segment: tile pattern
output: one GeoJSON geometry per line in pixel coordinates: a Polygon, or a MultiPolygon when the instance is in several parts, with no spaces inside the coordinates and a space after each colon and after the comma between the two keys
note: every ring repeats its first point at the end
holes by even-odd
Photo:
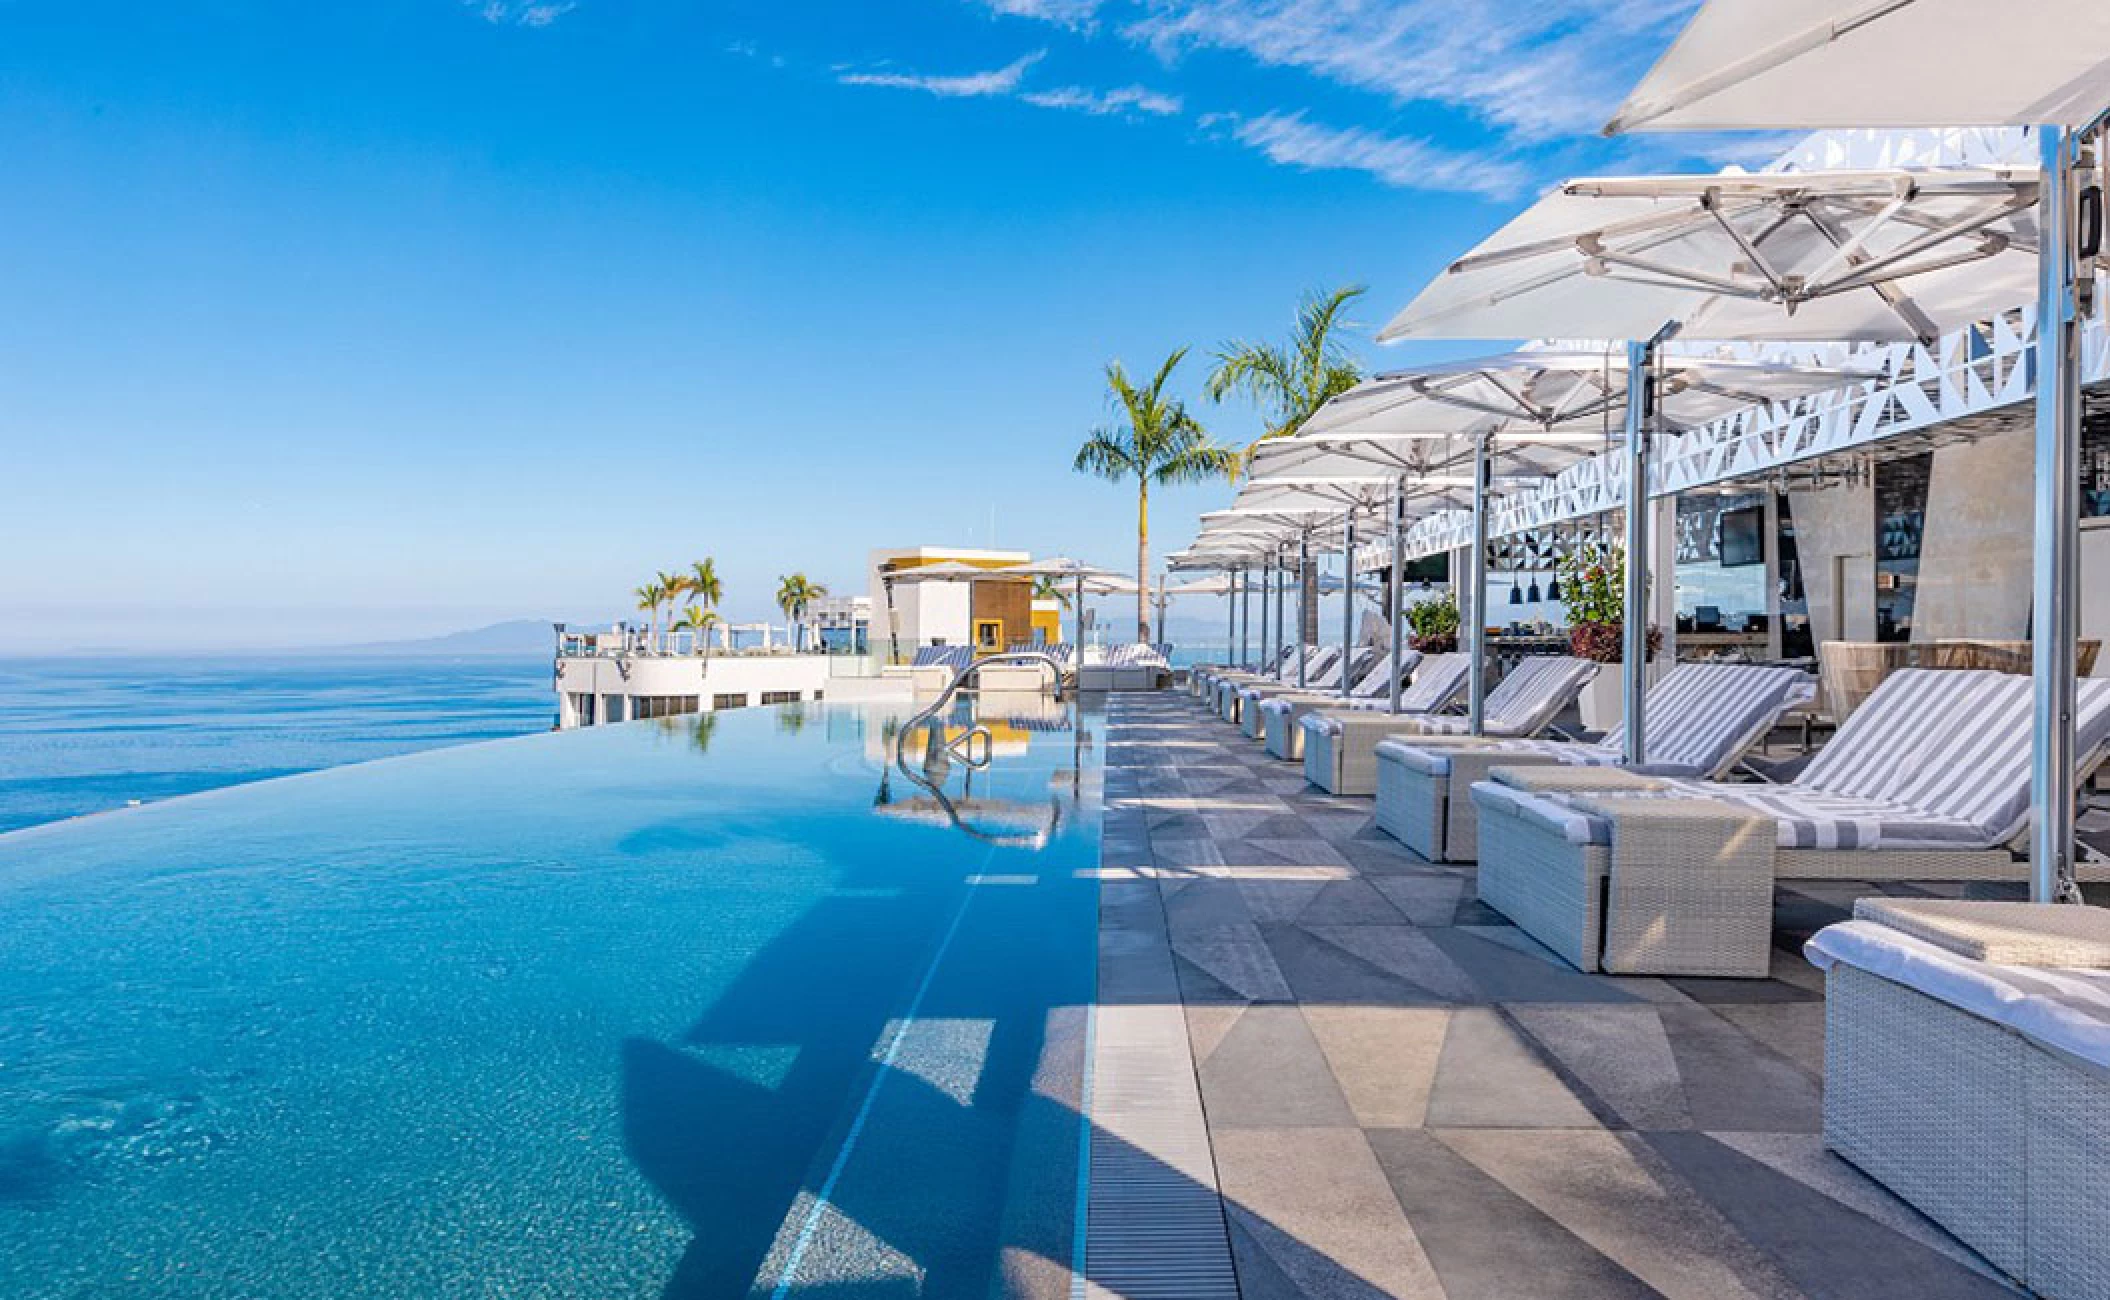
{"type": "Polygon", "coordinates": [[[1471,869],[1425,863],[1374,828],[1369,799],[1327,797],[1178,691],[1114,697],[1106,779],[1107,915],[1152,917],[1146,940],[1169,947],[1243,1297],[1445,1297],[1462,1300],[1574,1297],[1987,1297],[2017,1294],[1975,1255],[1821,1146],[1822,981],[1797,955],[1807,933],[1843,915],[1857,894],[1913,887],[1825,884],[1780,895],[1773,979],[1758,981],[1582,976],[1475,900],[1471,869]]]}

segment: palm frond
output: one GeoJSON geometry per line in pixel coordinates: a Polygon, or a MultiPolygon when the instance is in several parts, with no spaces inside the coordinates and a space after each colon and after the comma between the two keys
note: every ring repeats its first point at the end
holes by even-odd
{"type": "Polygon", "coordinates": [[[1103,429],[1095,431],[1079,449],[1073,462],[1073,471],[1093,474],[1106,479],[1118,481],[1136,472],[1136,462],[1132,448],[1117,432],[1103,429]]]}

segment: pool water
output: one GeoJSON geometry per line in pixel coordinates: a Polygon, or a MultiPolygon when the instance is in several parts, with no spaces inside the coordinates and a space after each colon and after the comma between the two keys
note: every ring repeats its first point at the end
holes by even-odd
{"type": "Polygon", "coordinates": [[[1095,961],[1099,719],[1069,704],[988,707],[996,754],[980,774],[953,763],[934,793],[883,760],[905,708],[810,705],[639,723],[476,744],[197,795],[0,837],[0,1296],[983,1296],[1068,1265],[1077,1170],[1079,1077],[1095,961]]]}

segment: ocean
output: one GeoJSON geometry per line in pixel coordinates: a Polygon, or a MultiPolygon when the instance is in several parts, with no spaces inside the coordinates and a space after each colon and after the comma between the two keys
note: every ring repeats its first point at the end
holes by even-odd
{"type": "Polygon", "coordinates": [[[0,832],[244,782],[443,746],[546,730],[555,723],[548,656],[431,658],[289,656],[226,658],[79,658],[0,660],[0,832]]]}

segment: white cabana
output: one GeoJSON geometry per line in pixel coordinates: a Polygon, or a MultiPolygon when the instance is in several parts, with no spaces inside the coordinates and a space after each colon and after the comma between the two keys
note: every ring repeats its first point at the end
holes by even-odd
{"type": "Polygon", "coordinates": [[[2033,895],[2040,899],[2077,899],[2073,829],[2076,690],[2080,319],[2093,309],[2103,241],[2103,186],[2099,150],[2110,103],[2110,6],[2099,0],[2036,0],[1992,10],[1968,0],[1713,0],[1700,11],[1607,127],[1609,135],[1634,130],[2030,126],[2039,131],[2043,245],[2033,281],[2038,311],[2034,674],[2038,695],[2033,727],[2033,895]]]}
{"type": "Polygon", "coordinates": [[[1643,761],[1648,564],[1650,445],[1655,436],[1671,429],[1664,376],[1677,364],[1673,335],[1731,342],[1762,340],[1929,340],[1949,326],[1983,318],[2009,305],[2034,268],[2036,180],[2028,171],[2000,167],[1588,179],[1565,182],[1445,271],[1384,329],[1380,338],[1503,338],[1528,333],[1625,339],[1626,571],[1623,720],[1628,762],[1643,761]]]}

